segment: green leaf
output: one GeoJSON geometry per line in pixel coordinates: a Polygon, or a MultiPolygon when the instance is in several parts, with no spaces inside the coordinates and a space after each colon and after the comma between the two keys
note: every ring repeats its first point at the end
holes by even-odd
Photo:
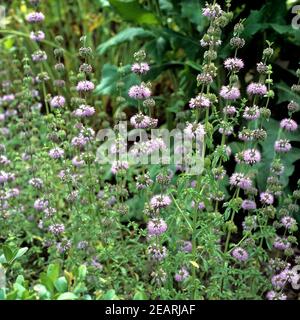
{"type": "Polygon", "coordinates": [[[78,298],[74,293],[70,292],[67,292],[63,293],[57,297],[57,300],[77,300],[78,298]]]}
{"type": "Polygon", "coordinates": [[[58,292],[61,293],[66,292],[68,289],[68,283],[65,277],[61,277],[57,279],[54,283],[54,285],[58,292]]]}
{"type": "Polygon", "coordinates": [[[137,291],[134,296],[133,299],[134,300],[148,300],[148,298],[146,294],[142,291],[137,291]]]}
{"type": "Polygon", "coordinates": [[[21,285],[23,285],[25,280],[24,281],[24,276],[23,275],[19,275],[16,280],[16,284],[17,283],[21,285]]]}
{"type": "Polygon", "coordinates": [[[26,247],[19,249],[15,257],[13,258],[16,259],[17,259],[23,256],[28,250],[28,248],[26,247]]]}
{"type": "Polygon", "coordinates": [[[10,49],[14,46],[15,41],[14,37],[10,36],[6,37],[3,40],[3,42],[5,49],[9,50],[10,49]]]}
{"type": "Polygon", "coordinates": [[[159,4],[160,10],[164,10],[169,11],[173,10],[174,7],[171,1],[167,0],[159,0],[159,4]]]}
{"type": "Polygon", "coordinates": [[[243,32],[243,36],[248,39],[257,33],[263,31],[272,27],[277,33],[284,34],[288,33],[294,35],[294,37],[297,37],[297,33],[290,25],[286,25],[286,17],[287,11],[285,1],[279,0],[269,0],[265,5],[260,8],[260,10],[252,10],[250,14],[246,20],[244,24],[245,28],[243,32]]]}
{"type": "Polygon", "coordinates": [[[154,37],[153,33],[142,28],[134,27],[130,28],[128,28],[118,33],[116,36],[112,37],[108,40],[97,47],[97,52],[101,55],[105,53],[108,49],[112,47],[128,41],[132,41],[137,38],[143,38],[154,37]]]}
{"type": "Polygon", "coordinates": [[[106,7],[110,7],[110,4],[108,0],[98,0],[102,8],[106,7]]]}
{"type": "Polygon", "coordinates": [[[78,279],[79,281],[83,281],[85,278],[87,273],[87,269],[85,265],[81,265],[78,269],[78,279]]]}
{"type": "Polygon", "coordinates": [[[13,287],[17,292],[17,294],[18,298],[22,298],[23,294],[27,291],[25,287],[18,283],[14,283],[13,287]]]}
{"type": "Polygon", "coordinates": [[[11,291],[12,292],[7,293],[6,298],[8,300],[16,300],[17,298],[18,291],[15,289],[11,291]]]}
{"type": "Polygon", "coordinates": [[[129,73],[130,71],[130,66],[128,65],[121,68],[117,68],[116,66],[109,64],[105,64],[103,67],[102,71],[101,80],[100,84],[96,87],[96,94],[109,95],[115,92],[116,88],[116,82],[120,80],[122,80],[121,79],[122,74],[128,74],[122,78],[125,83],[124,94],[128,91],[129,86],[135,83],[138,83],[138,78],[135,74],[129,73]]]}
{"type": "Polygon", "coordinates": [[[59,277],[59,271],[60,269],[59,264],[51,264],[48,267],[47,272],[47,276],[54,284],[55,280],[59,277]]]}
{"type": "Polygon", "coordinates": [[[5,289],[4,288],[0,288],[0,300],[5,300],[6,298],[5,289]]]}
{"type": "Polygon", "coordinates": [[[165,39],[168,39],[172,48],[173,49],[177,51],[180,48],[184,49],[186,53],[186,54],[190,60],[195,60],[196,56],[199,51],[200,45],[199,47],[199,42],[190,37],[179,32],[177,32],[167,28],[163,28],[161,31],[161,36],[164,36],[165,39]]]}
{"type": "Polygon", "coordinates": [[[147,24],[151,25],[155,24],[159,24],[159,20],[157,18],[153,13],[142,8],[137,0],[109,0],[110,3],[116,10],[123,19],[127,21],[131,21],[140,24],[147,24]]]}
{"type": "Polygon", "coordinates": [[[263,6],[259,11],[257,10],[251,10],[250,14],[246,20],[244,24],[245,29],[244,27],[243,35],[245,39],[249,39],[251,37],[259,31],[263,31],[265,29],[266,25],[263,23],[262,22],[265,12],[265,6],[263,6]]]}
{"type": "Polygon", "coordinates": [[[282,81],[281,82],[277,84],[276,83],[274,87],[278,90],[278,99],[277,104],[288,101],[289,102],[292,100],[298,103],[300,103],[300,99],[298,95],[294,92],[293,92],[289,86],[282,81]]]}
{"type": "Polygon", "coordinates": [[[14,253],[12,249],[7,245],[3,245],[2,247],[5,258],[8,263],[12,262],[11,261],[14,257],[14,253]]]}
{"type": "Polygon", "coordinates": [[[38,284],[34,286],[33,289],[37,292],[38,296],[42,299],[46,299],[50,298],[50,294],[45,286],[41,284],[38,284]]]}
{"type": "MultiPolygon", "coordinates": [[[[266,141],[259,142],[262,147],[262,162],[258,165],[258,169],[260,174],[257,174],[256,177],[259,189],[261,190],[265,189],[266,183],[267,178],[269,174],[270,164],[275,156],[274,145],[275,141],[278,137],[279,126],[280,128],[279,122],[273,119],[269,119],[269,121],[264,121],[263,126],[268,134],[266,141]]],[[[281,177],[281,181],[284,187],[288,185],[289,178],[293,173],[295,168],[293,164],[296,160],[300,159],[300,149],[293,147],[291,151],[287,154],[282,154],[281,157],[285,169],[281,177]]],[[[286,138],[291,141],[299,141],[300,139],[299,135],[296,133],[284,133],[285,137],[286,138]]]]}
{"type": "Polygon", "coordinates": [[[201,10],[202,8],[199,2],[199,0],[181,0],[181,9],[182,17],[187,18],[188,20],[196,25],[199,32],[203,31],[204,28],[207,23],[207,21],[202,14],[201,10]]]}
{"type": "Polygon", "coordinates": [[[47,289],[48,290],[52,293],[54,292],[54,282],[55,280],[53,281],[44,273],[40,275],[40,280],[41,282],[47,289]]]}
{"type": "Polygon", "coordinates": [[[7,261],[4,254],[3,253],[0,257],[0,264],[4,264],[8,262],[7,261]]]}
{"type": "Polygon", "coordinates": [[[118,68],[116,66],[109,64],[105,64],[103,67],[102,71],[101,80],[100,84],[96,87],[96,92],[97,94],[108,95],[114,92],[115,88],[115,84],[117,80],[118,81],[120,76],[118,72],[118,68]]]}
{"type": "Polygon", "coordinates": [[[101,298],[101,300],[119,300],[118,296],[116,295],[115,290],[111,289],[107,291],[101,298]]]}

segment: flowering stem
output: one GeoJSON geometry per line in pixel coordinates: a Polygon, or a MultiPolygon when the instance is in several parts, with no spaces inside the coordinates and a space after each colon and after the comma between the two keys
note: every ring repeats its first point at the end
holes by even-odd
{"type": "MultiPolygon", "coordinates": [[[[226,240],[225,245],[224,253],[228,251],[229,243],[231,235],[231,229],[229,229],[226,240]]],[[[234,198],[238,198],[240,189],[239,187],[236,191],[234,196],[232,197],[234,198]]],[[[233,211],[231,217],[230,221],[233,222],[234,220],[235,215],[235,211],[233,211]]]]}
{"type": "Polygon", "coordinates": [[[179,206],[174,196],[171,193],[172,200],[173,198],[174,203],[179,211],[182,215],[186,221],[191,231],[193,231],[193,228],[190,223],[187,217],[180,207],[179,206]]]}

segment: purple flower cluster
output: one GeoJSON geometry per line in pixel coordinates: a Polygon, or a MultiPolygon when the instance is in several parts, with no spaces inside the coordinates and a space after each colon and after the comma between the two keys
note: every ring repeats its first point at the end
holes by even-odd
{"type": "Polygon", "coordinates": [[[235,186],[245,190],[250,189],[252,186],[252,182],[250,178],[246,176],[242,173],[235,173],[230,177],[229,181],[232,186],[235,186]]]}
{"type": "Polygon", "coordinates": [[[193,122],[195,123],[188,123],[187,122],[186,127],[184,130],[184,134],[191,139],[201,140],[204,136],[206,132],[205,133],[205,129],[203,125],[199,123],[193,122]]]}
{"type": "Polygon", "coordinates": [[[243,262],[248,260],[249,256],[248,252],[244,249],[240,247],[237,247],[232,250],[232,256],[239,261],[243,261],[243,262]]]}
{"type": "Polygon", "coordinates": [[[54,147],[56,148],[51,149],[48,154],[49,154],[49,156],[53,159],[59,159],[63,157],[64,155],[64,150],[58,147],[54,147]]]}
{"type": "Polygon", "coordinates": [[[62,96],[55,96],[51,99],[50,104],[52,108],[59,108],[64,106],[66,101],[64,97],[62,96]]]}
{"type": "Polygon", "coordinates": [[[220,91],[220,96],[223,98],[227,100],[236,100],[240,98],[240,90],[236,87],[222,86],[221,90],[220,91]]]}
{"type": "Polygon", "coordinates": [[[50,233],[51,233],[57,236],[58,235],[59,235],[65,231],[65,226],[62,224],[52,224],[54,225],[50,225],[48,229],[50,233]]]}
{"type": "Polygon", "coordinates": [[[227,70],[234,71],[238,71],[244,67],[244,63],[242,59],[236,58],[229,58],[225,60],[224,65],[227,70]]]}
{"type": "Polygon", "coordinates": [[[140,62],[142,63],[134,63],[131,68],[131,70],[133,73],[142,74],[146,74],[150,69],[149,64],[144,62],[140,62]]]}
{"type": "Polygon", "coordinates": [[[111,168],[111,172],[116,175],[118,173],[121,171],[126,170],[129,168],[129,165],[127,161],[126,161],[116,160],[118,161],[114,161],[111,168]]]}
{"type": "Polygon", "coordinates": [[[45,199],[37,199],[34,203],[34,209],[36,209],[38,211],[42,211],[46,209],[49,205],[49,201],[45,199]]]}
{"type": "Polygon", "coordinates": [[[250,83],[247,88],[247,93],[250,95],[255,95],[264,96],[267,92],[267,88],[264,84],[260,83],[250,83]]]}
{"type": "Polygon", "coordinates": [[[40,31],[34,31],[36,32],[32,31],[30,34],[30,39],[37,42],[43,41],[45,39],[45,35],[43,31],[39,30],[40,31]]]}
{"type": "Polygon", "coordinates": [[[150,128],[154,128],[156,127],[158,123],[158,119],[154,119],[148,116],[141,113],[139,113],[131,117],[130,122],[131,125],[135,128],[146,129],[150,128]]]}
{"type": "Polygon", "coordinates": [[[185,267],[183,267],[175,274],[174,278],[176,282],[182,282],[186,280],[190,275],[188,271],[185,267]]]}
{"type": "Polygon", "coordinates": [[[153,196],[150,201],[150,206],[154,209],[158,209],[165,208],[170,205],[172,201],[168,195],[155,195],[157,196],[153,196]]]}
{"type": "Polygon", "coordinates": [[[31,55],[33,63],[34,62],[42,62],[47,60],[47,56],[46,52],[41,50],[38,50],[36,51],[31,55]]]}
{"type": "Polygon", "coordinates": [[[249,211],[250,210],[255,210],[257,206],[256,205],[255,201],[251,200],[243,200],[241,207],[245,210],[249,211]]]}
{"type": "Polygon", "coordinates": [[[196,98],[192,98],[189,103],[189,107],[192,109],[197,108],[206,108],[210,107],[210,100],[203,95],[199,94],[196,98]]]}
{"type": "Polygon", "coordinates": [[[33,186],[33,187],[37,189],[41,189],[42,188],[44,184],[42,179],[38,178],[33,178],[29,180],[29,184],[33,186]]]}
{"type": "Polygon", "coordinates": [[[281,153],[286,153],[290,151],[292,147],[290,143],[287,139],[282,139],[275,141],[274,147],[276,152],[281,153]]]}
{"type": "Polygon", "coordinates": [[[146,85],[142,84],[140,85],[135,85],[130,88],[128,92],[129,97],[133,99],[140,100],[149,98],[151,95],[151,91],[146,85]]]}
{"type": "Polygon", "coordinates": [[[246,107],[243,114],[243,118],[245,118],[247,120],[257,120],[260,116],[260,111],[258,107],[258,106],[255,105],[251,107],[246,107]]]}
{"type": "Polygon", "coordinates": [[[280,221],[281,221],[282,225],[287,229],[293,228],[292,227],[297,225],[297,223],[295,219],[289,216],[285,216],[283,217],[282,217],[280,221]]]}
{"type": "Polygon", "coordinates": [[[167,225],[165,221],[161,218],[153,218],[153,219],[149,221],[147,225],[148,235],[151,236],[157,236],[162,234],[166,232],[167,228],[167,225]]]}
{"type": "Polygon", "coordinates": [[[274,248],[278,249],[279,250],[283,251],[291,247],[291,243],[285,238],[280,238],[282,237],[277,236],[274,241],[273,244],[274,248]]]}
{"type": "Polygon", "coordinates": [[[213,19],[219,17],[223,14],[223,12],[220,6],[221,5],[215,4],[209,5],[211,4],[206,3],[205,8],[202,9],[202,14],[207,17],[213,19]]]}
{"type": "Polygon", "coordinates": [[[248,149],[243,152],[243,158],[246,163],[252,165],[257,163],[261,161],[261,155],[259,151],[255,149],[248,149]]]}
{"type": "Polygon", "coordinates": [[[93,82],[86,80],[82,80],[84,81],[79,81],[77,85],[76,90],[79,92],[89,92],[94,90],[95,86],[93,83],[93,82]]]}
{"type": "Polygon", "coordinates": [[[45,17],[43,13],[39,12],[31,12],[33,13],[29,13],[26,17],[27,22],[32,23],[39,23],[44,21],[45,19],[45,17]]]}
{"type": "Polygon", "coordinates": [[[286,130],[287,131],[296,131],[298,128],[298,124],[296,123],[297,122],[291,119],[286,119],[288,118],[281,120],[280,125],[281,128],[286,130]]]}
{"type": "Polygon", "coordinates": [[[223,113],[228,116],[235,116],[235,115],[237,112],[236,108],[233,106],[227,106],[223,108],[223,113]]]}
{"type": "Polygon", "coordinates": [[[147,252],[151,259],[157,261],[162,261],[167,255],[167,248],[164,246],[158,246],[154,244],[149,246],[147,252]]]}
{"type": "Polygon", "coordinates": [[[262,192],[260,195],[260,200],[262,204],[268,205],[272,205],[274,201],[274,196],[269,192],[262,192]]]}
{"type": "Polygon", "coordinates": [[[87,105],[81,105],[73,112],[74,116],[81,118],[85,118],[93,116],[95,113],[95,108],[91,106],[87,105]]]}

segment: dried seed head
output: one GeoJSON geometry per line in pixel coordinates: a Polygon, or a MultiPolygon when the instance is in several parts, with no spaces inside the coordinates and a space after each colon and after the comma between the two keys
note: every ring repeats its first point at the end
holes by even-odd
{"type": "Polygon", "coordinates": [[[230,39],[230,44],[233,48],[237,48],[238,49],[244,47],[245,43],[245,40],[242,38],[238,37],[234,37],[230,39]]]}

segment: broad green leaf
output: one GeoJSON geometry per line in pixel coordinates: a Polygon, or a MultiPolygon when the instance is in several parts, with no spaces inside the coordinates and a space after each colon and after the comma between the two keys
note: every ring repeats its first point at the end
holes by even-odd
{"type": "Polygon", "coordinates": [[[50,264],[48,267],[47,271],[47,275],[49,279],[53,282],[59,277],[59,272],[60,268],[59,264],[50,264]]]}
{"type": "Polygon", "coordinates": [[[63,293],[57,297],[57,300],[77,300],[78,298],[74,293],[70,292],[67,292],[63,293]]]}
{"type": "Polygon", "coordinates": [[[10,262],[14,257],[14,253],[12,249],[7,245],[3,245],[2,247],[5,258],[8,263],[10,263],[10,262]]]}
{"type": "Polygon", "coordinates": [[[7,261],[4,254],[3,253],[0,257],[0,265],[2,263],[3,264],[7,263],[7,261]]]}
{"type": "MultiPolygon", "coordinates": [[[[262,147],[262,162],[258,165],[258,169],[260,174],[257,174],[256,177],[259,189],[261,190],[265,189],[267,177],[268,177],[270,168],[270,164],[275,157],[274,144],[278,136],[279,126],[279,122],[273,119],[269,119],[269,121],[264,121],[263,126],[266,130],[268,134],[266,141],[259,142],[262,147]]],[[[281,181],[283,186],[287,186],[289,181],[289,177],[293,174],[294,170],[294,162],[300,159],[300,149],[293,147],[291,151],[286,154],[282,154],[281,159],[285,168],[284,172],[281,177],[281,181]]],[[[291,141],[299,141],[299,135],[294,133],[284,133],[284,136],[291,141]]]]}
{"type": "Polygon", "coordinates": [[[54,285],[58,292],[61,293],[66,292],[68,289],[68,285],[67,281],[65,277],[61,277],[57,279],[54,283],[54,285]]]}
{"type": "Polygon", "coordinates": [[[195,70],[201,72],[202,72],[202,69],[200,65],[192,61],[188,60],[185,64],[189,66],[195,70]]]}
{"type": "Polygon", "coordinates": [[[284,102],[289,102],[293,100],[294,101],[298,103],[300,103],[300,100],[299,95],[298,95],[294,92],[291,89],[287,84],[282,81],[280,83],[276,84],[275,83],[275,87],[278,91],[278,104],[284,102]]]}
{"type": "Polygon", "coordinates": [[[26,247],[19,249],[15,257],[13,258],[16,259],[17,259],[23,256],[28,250],[28,248],[26,247]]]}
{"type": "Polygon", "coordinates": [[[37,292],[38,296],[42,299],[48,299],[50,298],[50,294],[45,286],[41,284],[38,284],[34,286],[33,289],[37,292]]]}
{"type": "Polygon", "coordinates": [[[13,290],[8,293],[7,292],[6,299],[7,300],[15,300],[17,299],[18,291],[15,289],[13,290]]]}
{"type": "Polygon", "coordinates": [[[249,38],[258,32],[262,32],[263,31],[270,26],[271,23],[281,25],[285,24],[286,8],[285,2],[281,0],[269,0],[258,10],[252,10],[245,22],[245,27],[243,35],[247,40],[249,38]]]}
{"type": "Polygon", "coordinates": [[[110,64],[105,64],[103,67],[102,71],[101,80],[100,84],[96,87],[96,94],[107,95],[109,95],[115,92],[116,88],[116,83],[120,80],[124,81],[125,85],[124,90],[124,95],[126,94],[129,88],[129,86],[138,83],[138,77],[134,74],[130,73],[130,66],[125,66],[121,68],[117,68],[117,67],[110,64]],[[125,74],[124,78],[122,75],[125,74]]]}
{"type": "Polygon", "coordinates": [[[110,38],[110,39],[103,43],[98,46],[97,51],[101,55],[105,53],[108,49],[112,47],[128,41],[132,41],[137,38],[145,38],[154,37],[154,34],[151,32],[139,27],[131,27],[133,28],[128,28],[120,32],[115,36],[110,38]]]}
{"type": "Polygon", "coordinates": [[[102,8],[109,7],[110,7],[110,4],[108,0],[98,0],[102,8]]]}
{"type": "Polygon", "coordinates": [[[47,275],[43,273],[42,275],[41,273],[40,280],[41,282],[47,289],[48,290],[52,293],[54,292],[54,281],[56,280],[53,280],[47,276],[47,275]]]}
{"type": "Polygon", "coordinates": [[[6,300],[5,288],[4,290],[4,288],[0,288],[0,300],[6,300]]]}
{"type": "Polygon", "coordinates": [[[133,299],[134,300],[148,300],[148,298],[146,294],[142,291],[137,291],[134,296],[133,299]]]}
{"type": "Polygon", "coordinates": [[[85,278],[87,273],[87,269],[85,265],[81,265],[78,269],[78,277],[79,281],[83,281],[85,278]]]}
{"type": "Polygon", "coordinates": [[[23,275],[19,275],[16,280],[16,284],[17,283],[21,285],[25,284],[24,283],[24,279],[25,280],[23,275]]]}
{"type": "Polygon", "coordinates": [[[13,37],[9,36],[11,37],[6,37],[3,42],[4,42],[4,45],[5,49],[9,50],[10,49],[14,46],[15,41],[14,37],[13,37]]]}
{"type": "Polygon", "coordinates": [[[195,60],[196,56],[200,49],[199,41],[198,41],[179,32],[177,32],[167,28],[163,28],[161,31],[161,36],[162,36],[166,39],[168,39],[172,48],[172,49],[177,50],[183,48],[186,53],[186,54],[190,60],[195,60]]]}
{"type": "Polygon", "coordinates": [[[172,1],[168,0],[159,0],[159,4],[160,10],[165,10],[169,12],[172,10],[173,10],[174,6],[173,7],[172,1]]]}
{"type": "Polygon", "coordinates": [[[207,21],[202,14],[201,9],[202,9],[199,0],[181,0],[181,9],[182,17],[187,18],[190,22],[194,23],[197,27],[196,27],[199,32],[203,31],[204,28],[207,23],[207,21]]]}
{"type": "Polygon", "coordinates": [[[111,289],[107,291],[101,298],[101,300],[119,300],[118,296],[116,295],[115,290],[111,289]]]}
{"type": "Polygon", "coordinates": [[[18,298],[22,298],[23,294],[26,292],[26,288],[20,284],[18,283],[14,283],[13,287],[17,292],[18,298]]]}
{"type": "Polygon", "coordinates": [[[245,39],[249,39],[251,37],[259,31],[263,31],[265,29],[266,25],[262,22],[265,12],[265,6],[264,6],[259,10],[252,10],[249,15],[244,24],[245,29],[244,29],[243,33],[243,37],[245,37],[245,39]]]}
{"type": "Polygon", "coordinates": [[[147,24],[152,25],[159,24],[159,20],[157,18],[153,13],[142,8],[138,0],[109,0],[110,4],[114,7],[121,17],[125,20],[134,22],[140,24],[147,24]]]}

